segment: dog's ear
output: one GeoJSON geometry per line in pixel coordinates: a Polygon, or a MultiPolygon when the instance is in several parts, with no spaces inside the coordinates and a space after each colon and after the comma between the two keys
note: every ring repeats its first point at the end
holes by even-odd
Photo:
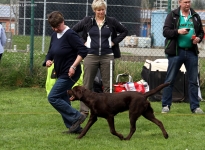
{"type": "Polygon", "coordinates": [[[75,99],[76,101],[75,96],[73,92],[73,90],[67,90],[67,94],[70,96],[69,101],[74,101],[75,99]]]}
{"type": "Polygon", "coordinates": [[[82,86],[77,86],[73,88],[73,92],[76,98],[80,100],[82,98],[83,94],[86,89],[82,86]]]}
{"type": "Polygon", "coordinates": [[[70,96],[74,95],[73,94],[72,90],[67,90],[67,94],[70,96]]]}

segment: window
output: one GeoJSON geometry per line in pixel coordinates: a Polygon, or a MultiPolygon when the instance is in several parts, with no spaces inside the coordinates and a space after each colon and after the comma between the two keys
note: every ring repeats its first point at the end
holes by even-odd
{"type": "Polygon", "coordinates": [[[6,29],[6,22],[1,22],[0,24],[2,24],[3,28],[6,29]]]}

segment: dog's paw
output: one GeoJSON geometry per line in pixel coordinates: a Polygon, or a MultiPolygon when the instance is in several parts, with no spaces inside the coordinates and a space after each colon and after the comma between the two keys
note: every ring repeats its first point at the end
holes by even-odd
{"type": "Polygon", "coordinates": [[[81,139],[82,137],[83,136],[79,136],[75,139],[81,139]]]}
{"type": "Polygon", "coordinates": [[[119,140],[124,140],[125,139],[123,135],[119,134],[119,136],[117,136],[121,139],[119,140]]]}
{"type": "Polygon", "coordinates": [[[129,140],[131,139],[127,137],[122,140],[129,140]]]}
{"type": "Polygon", "coordinates": [[[165,134],[164,137],[166,139],[168,139],[169,135],[168,137],[168,134],[165,134]]]}

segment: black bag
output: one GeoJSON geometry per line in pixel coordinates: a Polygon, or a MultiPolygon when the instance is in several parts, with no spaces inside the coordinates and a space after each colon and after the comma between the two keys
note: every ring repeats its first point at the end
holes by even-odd
{"type": "MultiPolygon", "coordinates": [[[[144,66],[143,66],[141,74],[142,79],[143,79],[148,83],[150,90],[153,89],[159,85],[164,83],[166,76],[166,71],[158,71],[160,70],[151,71],[152,64],[150,63],[148,68],[144,66]]],[[[173,85],[172,97],[172,101],[175,102],[189,102],[187,98],[186,99],[185,90],[185,76],[184,72],[179,71],[175,80],[174,87],[173,85]]],[[[162,95],[163,89],[155,94],[149,97],[149,100],[152,101],[161,101],[162,99],[162,95]]]]}
{"type": "Polygon", "coordinates": [[[57,78],[56,73],[54,67],[51,74],[51,79],[56,79],[57,78]]]}
{"type": "Polygon", "coordinates": [[[98,71],[94,80],[93,87],[93,91],[99,93],[103,93],[103,87],[102,80],[100,72],[100,69],[98,69],[98,71]]]}

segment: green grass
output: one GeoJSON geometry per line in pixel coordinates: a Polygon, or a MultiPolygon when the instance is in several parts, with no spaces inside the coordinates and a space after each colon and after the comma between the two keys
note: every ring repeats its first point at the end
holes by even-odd
{"type": "MultiPolygon", "coordinates": [[[[28,43],[30,46],[30,36],[18,35],[13,35],[13,38],[12,45],[17,45],[17,50],[26,50],[28,43]]],[[[35,50],[33,51],[37,52],[36,51],[38,52],[42,52],[42,36],[34,36],[34,48],[35,50]]],[[[45,36],[45,45],[44,45],[45,47],[44,52],[47,53],[49,47],[50,41],[50,36],[45,36]]]]}
{"type": "MultiPolygon", "coordinates": [[[[51,150],[62,149],[73,149],[94,150],[99,149],[112,150],[116,149],[123,150],[173,150],[196,150],[194,149],[200,150],[204,149],[203,136],[204,138],[205,115],[197,115],[191,114],[188,103],[173,103],[173,104],[170,114],[161,114],[161,102],[153,102],[151,103],[155,111],[156,117],[162,121],[170,137],[166,140],[164,139],[160,130],[157,126],[141,117],[137,122],[137,130],[130,141],[121,141],[110,133],[108,125],[105,119],[100,118],[91,128],[83,139],[79,140],[76,139],[77,135],[63,135],[61,132],[66,130],[61,117],[47,101],[46,93],[44,88],[38,88],[45,86],[46,72],[46,68],[41,66],[46,54],[41,54],[41,37],[35,37],[33,71],[31,76],[30,69],[30,53],[16,53],[4,52],[0,66],[0,150],[9,150],[13,149],[18,150],[41,150],[47,149],[51,150]]],[[[141,79],[141,75],[140,75],[144,62],[138,62],[122,61],[118,58],[115,62],[115,79],[117,74],[124,73],[129,73],[135,82],[141,79]]],[[[129,132],[129,125],[128,112],[119,113],[115,118],[116,130],[126,136],[129,132]]],[[[13,43],[17,45],[17,49],[24,50],[29,42],[29,36],[14,36],[13,43]]],[[[200,76],[202,96],[204,99],[205,95],[204,89],[205,87],[205,73],[204,58],[200,58],[200,76]]],[[[47,52],[49,41],[49,37],[46,37],[45,51],[47,52]]],[[[72,105],[77,109],[79,109],[79,102],[73,102],[72,105]]],[[[201,102],[201,108],[205,111],[205,102],[201,102]]],[[[86,122],[81,125],[84,127],[86,122]]]]}
{"type": "MultiPolygon", "coordinates": [[[[190,112],[188,103],[173,103],[173,105],[170,113],[166,114],[161,114],[161,102],[150,102],[155,112],[156,117],[162,121],[169,135],[169,139],[164,139],[160,129],[154,124],[142,117],[141,116],[137,122],[137,129],[130,141],[122,141],[117,137],[112,135],[109,131],[108,125],[105,119],[99,118],[97,122],[91,127],[86,136],[79,140],[76,139],[77,135],[65,135],[60,132],[67,130],[66,129],[61,118],[61,117],[48,102],[47,99],[45,89],[41,88],[0,88],[0,150],[9,150],[13,149],[18,150],[65,150],[69,149],[82,150],[95,150],[99,149],[106,150],[153,150],[204,150],[204,144],[203,140],[205,133],[204,126],[205,128],[205,115],[195,115],[190,112]]],[[[129,125],[128,112],[124,112],[117,115],[115,119],[116,130],[126,136],[129,131],[129,125]]],[[[79,101],[72,103],[73,107],[79,110],[79,101]]],[[[201,108],[205,111],[205,102],[201,102],[201,108]]],[[[81,125],[84,127],[87,121],[81,125]]]]}

